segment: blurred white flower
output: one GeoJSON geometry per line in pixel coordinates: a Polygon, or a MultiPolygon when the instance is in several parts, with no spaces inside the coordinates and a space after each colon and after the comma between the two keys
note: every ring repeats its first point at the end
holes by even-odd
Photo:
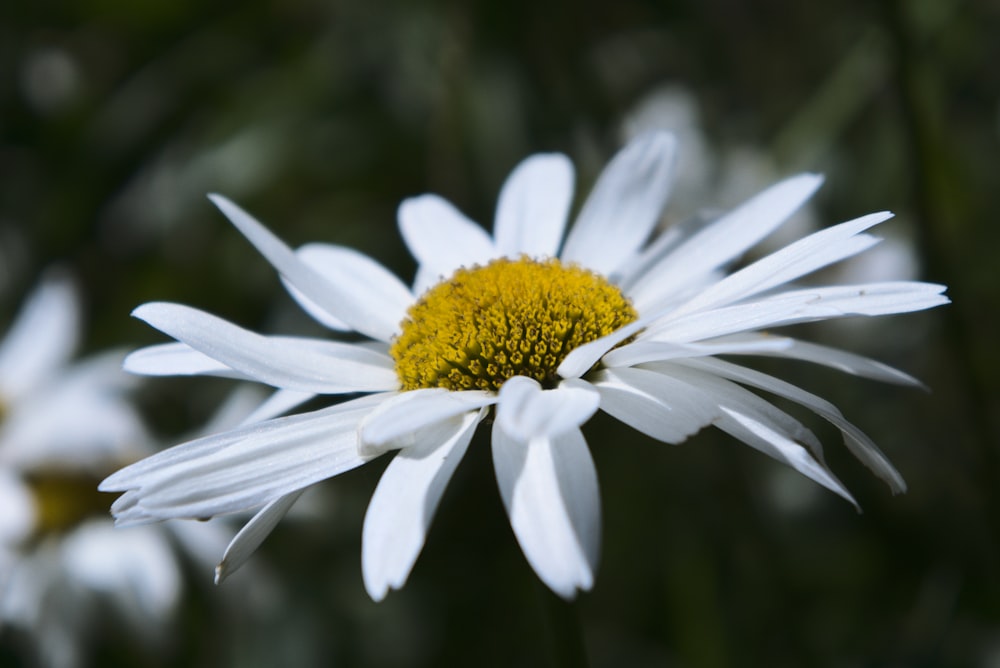
{"type": "MultiPolygon", "coordinates": [[[[683,222],[692,219],[710,220],[778,180],[782,172],[765,149],[756,145],[734,145],[707,134],[702,123],[701,105],[693,92],[679,84],[664,84],[654,88],[638,100],[621,122],[620,135],[627,141],[646,132],[667,131],[677,135],[679,146],[674,188],[667,222],[683,222]]],[[[766,253],[784,246],[816,229],[817,224],[808,201],[779,228],[761,242],[754,250],[758,253],[766,253]]]]}
{"type": "Polygon", "coordinates": [[[202,558],[223,548],[233,531],[217,524],[182,526],[180,538],[173,523],[127,532],[116,531],[107,512],[108,497],[97,491],[97,484],[109,471],[154,452],[152,441],[127,396],[135,380],[121,371],[122,354],[109,352],[71,363],[80,329],[80,306],[72,283],[64,276],[50,276],[30,295],[0,345],[0,624],[16,630],[36,663],[57,668],[70,668],[87,664],[86,649],[98,632],[124,628],[137,645],[162,642],[182,593],[181,552],[207,568],[202,558]],[[104,619],[106,610],[112,611],[112,619],[104,619]]]}

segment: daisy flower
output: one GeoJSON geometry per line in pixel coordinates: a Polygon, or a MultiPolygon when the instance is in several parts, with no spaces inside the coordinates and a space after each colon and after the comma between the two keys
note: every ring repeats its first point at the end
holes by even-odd
{"type": "Polygon", "coordinates": [[[260,509],[230,545],[216,572],[219,580],[247,559],[304,488],[397,450],[378,483],[364,519],[361,568],[366,590],[375,601],[403,585],[423,545],[439,500],[480,422],[489,424],[496,481],[514,533],[527,560],[545,585],[567,599],[592,586],[599,551],[601,523],[597,473],[580,427],[599,409],[661,442],[678,443],[712,425],[804,474],[853,503],[853,497],[824,464],[820,442],[800,422],[753,391],[757,389],[802,405],[839,427],[847,447],[897,493],[905,488],[902,478],[871,440],[827,401],[776,378],[723,358],[756,355],[804,360],[893,383],[916,384],[911,376],[854,354],[766,332],[795,322],[917,311],[946,303],[943,286],[913,281],[791,288],[788,283],[874,246],[879,240],[864,232],[892,214],[875,213],[817,232],[730,274],[726,268],[795,212],[819,188],[821,177],[806,173],[776,184],[730,212],[698,227],[684,226],[653,235],[670,192],[676,141],[667,133],[649,133],[630,141],[607,165],[567,233],[574,178],[572,163],[562,154],[532,155],[516,167],[500,191],[492,237],[441,197],[429,194],[406,200],[399,206],[399,230],[419,265],[412,289],[370,258],[344,247],[313,243],[294,251],[231,201],[213,194],[211,200],[277,270],[293,296],[306,311],[332,330],[357,332],[372,340],[359,343],[257,334],[191,307],[168,303],[144,303],[133,314],[178,341],[139,350],[126,359],[127,370],[150,375],[203,374],[254,379],[277,388],[272,407],[281,411],[315,395],[363,395],[315,411],[280,417],[182,444],[125,468],[102,482],[101,490],[125,492],[111,507],[120,525],[260,509]]]}
{"type": "Polygon", "coordinates": [[[161,638],[182,595],[182,573],[179,555],[223,548],[232,533],[218,526],[181,523],[142,527],[136,532],[115,531],[107,516],[107,497],[97,492],[97,483],[111,471],[156,451],[128,395],[136,380],[121,371],[122,352],[105,352],[72,362],[80,330],[80,305],[74,286],[66,276],[52,274],[31,293],[0,344],[0,626],[16,630],[15,639],[24,641],[24,652],[41,665],[68,668],[86,664],[88,644],[102,628],[104,610],[114,613],[116,633],[126,624],[131,637],[150,642],[161,638]]]}
{"type": "Polygon", "coordinates": [[[94,487],[106,473],[151,451],[137,447],[146,441],[145,430],[125,394],[135,381],[120,371],[121,354],[103,354],[72,363],[80,329],[80,305],[73,285],[65,275],[50,274],[28,297],[0,344],[0,624],[20,629],[41,662],[55,667],[81,664],[81,648],[93,625],[94,600],[102,595],[128,608],[131,616],[149,622],[175,602],[179,575],[159,530],[139,532],[133,536],[113,535],[102,510],[106,502],[94,487]]]}

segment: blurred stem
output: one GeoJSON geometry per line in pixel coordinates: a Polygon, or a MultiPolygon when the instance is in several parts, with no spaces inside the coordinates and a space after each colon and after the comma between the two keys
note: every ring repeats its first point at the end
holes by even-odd
{"type": "Polygon", "coordinates": [[[772,151],[784,167],[799,171],[813,169],[850,123],[860,115],[873,96],[885,82],[886,71],[883,45],[878,31],[872,28],[866,31],[825,80],[821,82],[802,108],[773,140],[772,151]]]}
{"type": "Polygon", "coordinates": [[[553,667],[558,668],[585,668],[588,664],[578,612],[574,603],[563,600],[536,579],[536,588],[547,628],[553,667]]]}

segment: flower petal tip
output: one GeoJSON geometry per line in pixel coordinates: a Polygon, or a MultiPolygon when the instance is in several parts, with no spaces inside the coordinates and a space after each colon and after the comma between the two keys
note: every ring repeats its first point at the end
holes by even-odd
{"type": "Polygon", "coordinates": [[[235,206],[229,199],[222,195],[217,193],[207,193],[206,197],[215,205],[222,210],[226,205],[235,206]]]}
{"type": "Polygon", "coordinates": [[[136,307],[130,312],[130,316],[137,319],[145,321],[144,314],[148,312],[150,304],[155,303],[156,302],[146,302],[136,307]]]}
{"type": "Polygon", "coordinates": [[[240,568],[245,561],[234,564],[225,556],[217,565],[214,570],[213,583],[217,586],[221,585],[224,582],[234,573],[240,568]]]}
{"type": "Polygon", "coordinates": [[[576,583],[559,585],[557,588],[553,583],[546,583],[554,593],[567,602],[573,603],[580,594],[588,592],[592,589],[593,583],[593,577],[589,573],[587,579],[576,583]]]}
{"type": "Polygon", "coordinates": [[[379,603],[385,599],[391,587],[386,583],[382,583],[378,585],[366,581],[364,585],[366,592],[374,603],[379,603]]]}

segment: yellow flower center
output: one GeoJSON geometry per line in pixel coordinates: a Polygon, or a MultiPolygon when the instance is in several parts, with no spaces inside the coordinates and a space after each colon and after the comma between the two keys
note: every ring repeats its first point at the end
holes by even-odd
{"type": "Polygon", "coordinates": [[[637,319],[638,314],[619,289],[599,275],[575,265],[565,265],[556,259],[536,260],[524,257],[517,260],[497,259],[484,266],[459,269],[451,278],[431,288],[411,307],[390,350],[403,390],[439,387],[451,390],[482,389],[496,392],[505,381],[514,376],[528,376],[549,387],[557,380],[557,367],[572,349],[608,334],[637,319]]]}
{"type": "MultiPolygon", "coordinates": [[[[54,533],[66,532],[91,517],[109,517],[109,495],[96,491],[102,477],[88,471],[50,470],[25,471],[22,479],[29,490],[33,501],[35,516],[34,530],[31,539],[54,533]]],[[[0,425],[4,421],[8,408],[0,397],[0,425]]]]}

